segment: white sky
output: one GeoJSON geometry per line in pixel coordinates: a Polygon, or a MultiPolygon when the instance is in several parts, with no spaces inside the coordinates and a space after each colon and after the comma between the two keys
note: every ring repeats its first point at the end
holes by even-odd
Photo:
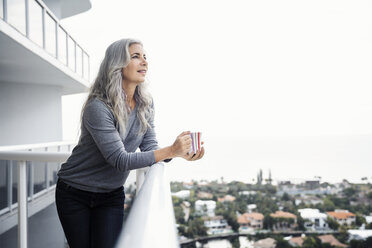
{"type": "MultiPolygon", "coordinates": [[[[192,164],[176,159],[169,168],[170,180],[209,179],[224,177],[229,180],[251,181],[261,167],[267,172],[270,167],[274,178],[301,178],[312,179],[319,174],[324,180],[338,181],[344,178],[359,182],[362,176],[369,176],[372,182],[372,69],[372,1],[350,1],[334,0],[292,1],[262,0],[258,1],[236,0],[225,1],[213,0],[163,0],[121,1],[108,0],[104,1],[92,1],[92,10],[62,21],[65,28],[91,56],[91,80],[95,77],[100,62],[108,45],[121,38],[132,37],[143,41],[149,62],[149,80],[156,107],[156,125],[159,142],[162,146],[170,145],[182,130],[202,131],[207,153],[204,159],[192,164]]],[[[64,139],[76,139],[81,103],[85,98],[80,95],[63,97],[64,139]]]]}

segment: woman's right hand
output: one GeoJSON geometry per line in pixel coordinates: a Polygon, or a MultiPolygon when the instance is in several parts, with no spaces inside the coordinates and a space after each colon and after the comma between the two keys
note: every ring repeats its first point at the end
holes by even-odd
{"type": "Polygon", "coordinates": [[[190,131],[186,131],[179,134],[171,147],[173,157],[182,157],[186,155],[190,150],[191,149],[191,145],[192,139],[191,141],[190,131]]]}

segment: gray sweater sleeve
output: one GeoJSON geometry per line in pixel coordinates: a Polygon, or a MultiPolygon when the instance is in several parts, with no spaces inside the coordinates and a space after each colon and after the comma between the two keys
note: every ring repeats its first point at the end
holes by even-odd
{"type": "Polygon", "coordinates": [[[144,135],[143,141],[139,147],[141,151],[147,151],[156,150],[160,148],[157,141],[156,136],[154,125],[154,121],[153,118],[150,118],[149,122],[150,126],[144,135]]]}
{"type": "Polygon", "coordinates": [[[83,114],[83,124],[92,137],[97,147],[106,161],[115,168],[120,171],[126,171],[150,166],[155,163],[155,156],[153,151],[135,152],[127,152],[119,134],[115,126],[115,120],[113,115],[104,103],[97,101],[92,101],[87,105],[83,114]]]}
{"type": "MultiPolygon", "coordinates": [[[[147,130],[145,134],[142,142],[139,148],[140,148],[141,151],[148,151],[160,149],[160,148],[157,141],[155,129],[154,124],[154,117],[151,117],[149,121],[150,126],[147,130]]],[[[165,159],[164,162],[169,162],[173,159],[165,159]]],[[[154,108],[153,104],[152,107],[154,108]]]]}

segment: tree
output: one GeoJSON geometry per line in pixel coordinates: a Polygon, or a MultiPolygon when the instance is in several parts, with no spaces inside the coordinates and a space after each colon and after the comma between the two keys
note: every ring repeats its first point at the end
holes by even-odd
{"type": "Polygon", "coordinates": [[[327,219],[327,221],[326,221],[329,227],[334,230],[338,230],[339,226],[340,226],[338,222],[332,218],[328,216],[327,219]]]}
{"type": "Polygon", "coordinates": [[[275,223],[275,222],[274,218],[269,215],[267,215],[264,217],[263,224],[264,229],[272,229],[275,223]]]}
{"type": "Polygon", "coordinates": [[[310,236],[305,238],[302,246],[304,248],[322,248],[322,243],[320,239],[316,237],[312,237],[310,236]]]}
{"type": "Polygon", "coordinates": [[[303,219],[300,214],[297,214],[297,226],[298,224],[297,228],[298,230],[305,231],[306,229],[304,225],[304,224],[306,220],[303,219]]]}
{"type": "Polygon", "coordinates": [[[239,236],[236,236],[234,237],[229,240],[231,243],[233,248],[240,248],[240,245],[239,236]]]}
{"type": "Polygon", "coordinates": [[[339,232],[339,236],[338,234],[337,238],[341,243],[346,243],[348,241],[349,233],[348,235],[348,230],[346,226],[342,225],[341,227],[340,225],[339,232]]]}
{"type": "Polygon", "coordinates": [[[174,206],[174,210],[176,221],[179,224],[185,224],[185,215],[183,210],[181,206],[174,206]]]}
{"type": "Polygon", "coordinates": [[[333,211],[335,209],[335,205],[333,201],[327,197],[327,199],[326,197],[323,201],[323,206],[325,211],[333,211]]]}
{"type": "Polygon", "coordinates": [[[190,219],[187,226],[186,235],[187,237],[192,238],[200,236],[206,236],[207,234],[207,229],[204,225],[204,221],[200,218],[195,218],[191,220],[190,219]]]}
{"type": "Polygon", "coordinates": [[[354,188],[352,187],[348,187],[350,188],[347,188],[343,190],[343,194],[348,198],[350,198],[354,197],[357,192],[358,191],[354,188]]]}
{"type": "Polygon", "coordinates": [[[356,214],[356,226],[361,226],[362,224],[366,224],[366,220],[362,215],[358,214],[356,214]]]}
{"type": "Polygon", "coordinates": [[[238,225],[236,214],[232,211],[228,211],[223,214],[224,220],[225,218],[227,222],[231,227],[234,232],[238,232],[239,228],[239,223],[238,225]]]}
{"type": "Polygon", "coordinates": [[[284,193],[282,197],[282,200],[285,201],[290,201],[290,195],[289,197],[288,193],[284,193]]]}
{"type": "Polygon", "coordinates": [[[276,239],[275,237],[276,243],[276,248],[292,248],[292,246],[288,243],[289,242],[285,240],[281,237],[277,237],[276,239]]]}

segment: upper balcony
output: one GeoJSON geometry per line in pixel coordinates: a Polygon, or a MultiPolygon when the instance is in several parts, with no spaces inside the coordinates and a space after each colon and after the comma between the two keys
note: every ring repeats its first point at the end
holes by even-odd
{"type": "MultiPolygon", "coordinates": [[[[24,83],[54,85],[62,87],[62,94],[67,94],[80,93],[87,90],[89,82],[90,59],[88,54],[71,36],[59,23],[59,19],[47,6],[42,0],[0,0],[0,82],[24,83]]],[[[62,18],[74,14],[74,13],[68,6],[60,5],[58,16],[62,18]]],[[[78,1],[86,4],[79,9],[75,10],[77,13],[90,8],[90,1],[78,1]]],[[[49,4],[56,11],[57,7],[49,4]]]]}

